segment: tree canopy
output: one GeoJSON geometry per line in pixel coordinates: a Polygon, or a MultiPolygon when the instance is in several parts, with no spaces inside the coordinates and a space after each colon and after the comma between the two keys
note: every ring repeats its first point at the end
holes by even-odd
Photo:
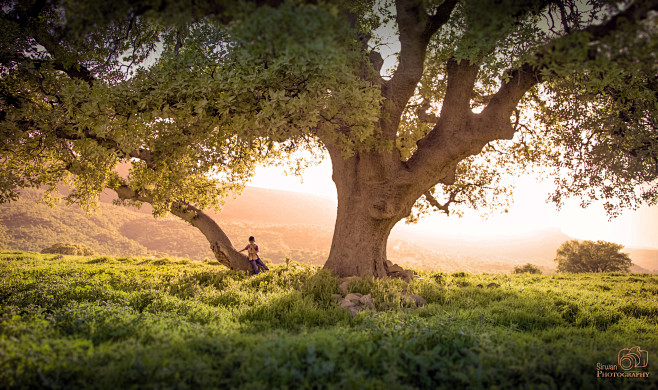
{"type": "Polygon", "coordinates": [[[557,271],[560,272],[579,273],[586,272],[628,272],[632,264],[630,257],[625,253],[621,252],[624,246],[617,244],[604,241],[584,241],[572,240],[563,243],[557,251],[555,260],[558,264],[557,271]]]}
{"type": "Polygon", "coordinates": [[[20,187],[71,183],[73,189],[67,200],[91,207],[102,188],[114,188],[122,200],[153,203],[155,214],[172,212],[203,230],[212,245],[231,246],[216,223],[201,218],[203,208],[217,207],[228,190],[241,188],[257,163],[283,161],[291,150],[325,148],[331,157],[338,194],[338,219],[328,267],[342,274],[386,274],[386,240],[391,229],[400,219],[416,220],[427,211],[459,212],[466,206],[485,208],[505,204],[510,191],[500,174],[532,163],[553,171],[556,180],[555,203],[576,194],[586,206],[592,200],[604,200],[608,213],[658,202],[658,137],[656,130],[656,12],[658,1],[491,1],[424,0],[304,1],[156,2],[152,0],[108,2],[36,0],[23,2],[3,2],[1,25],[5,33],[0,50],[0,119],[2,135],[0,201],[15,199],[20,187]],[[388,34],[400,44],[395,67],[383,70],[382,46],[388,34]],[[131,164],[129,177],[120,177],[114,170],[119,162],[131,164]]]}

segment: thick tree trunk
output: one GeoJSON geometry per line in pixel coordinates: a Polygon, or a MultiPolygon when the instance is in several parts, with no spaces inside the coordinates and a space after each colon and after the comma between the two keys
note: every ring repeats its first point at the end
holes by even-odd
{"type": "Polygon", "coordinates": [[[218,261],[222,264],[232,269],[239,270],[250,270],[251,266],[247,256],[237,251],[225,233],[213,219],[201,210],[189,204],[173,204],[169,212],[186,221],[203,233],[210,244],[210,247],[218,261]]]}
{"type": "Polygon", "coordinates": [[[386,248],[390,232],[397,222],[409,214],[416,198],[408,195],[410,186],[404,183],[405,172],[386,164],[381,164],[383,158],[387,159],[391,157],[383,154],[362,154],[346,159],[342,157],[341,152],[328,147],[332,159],[333,171],[333,179],[336,185],[338,197],[337,216],[331,249],[325,267],[340,276],[364,276],[369,275],[377,277],[387,276],[388,270],[385,264],[387,259],[386,248]]]}
{"type": "Polygon", "coordinates": [[[387,258],[386,251],[387,242],[390,232],[396,221],[375,219],[370,216],[369,209],[373,206],[367,202],[360,201],[353,198],[347,198],[352,200],[339,200],[337,216],[330,254],[324,267],[341,276],[361,276],[370,275],[378,277],[382,277],[387,275],[385,264],[387,258]]]}

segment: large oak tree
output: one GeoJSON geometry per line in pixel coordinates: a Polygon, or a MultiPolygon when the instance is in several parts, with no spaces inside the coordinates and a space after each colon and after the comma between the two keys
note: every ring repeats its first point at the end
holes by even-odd
{"type": "Polygon", "coordinates": [[[200,210],[215,204],[221,188],[241,185],[258,161],[284,158],[286,152],[302,147],[326,149],[331,159],[338,196],[337,220],[327,267],[340,275],[387,275],[386,244],[391,229],[399,221],[433,210],[448,212],[459,205],[483,206],[506,191],[497,180],[505,162],[533,162],[556,169],[555,202],[575,193],[585,202],[603,198],[610,213],[658,200],[658,136],[656,132],[656,1],[615,2],[601,1],[464,1],[399,0],[388,2],[228,2],[213,4],[128,1],[109,6],[86,7],[84,2],[12,4],[3,6],[2,89],[3,188],[6,199],[20,186],[58,183],[72,171],[75,190],[71,199],[85,202],[104,187],[114,188],[122,199],[153,203],[158,212],[173,212],[204,231],[221,262],[235,268],[247,267],[218,226],[200,210]],[[396,34],[400,47],[395,68],[384,71],[379,39],[388,28],[396,34]],[[131,177],[121,178],[111,172],[118,160],[133,163],[131,177]]]}

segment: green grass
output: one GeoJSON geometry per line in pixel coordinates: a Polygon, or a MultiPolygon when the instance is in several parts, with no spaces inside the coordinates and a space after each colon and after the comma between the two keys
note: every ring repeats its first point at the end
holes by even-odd
{"type": "Polygon", "coordinates": [[[0,252],[0,388],[194,389],[199,388],[335,388],[339,389],[456,388],[656,388],[658,384],[658,277],[650,275],[609,274],[553,275],[480,275],[419,272],[419,279],[408,285],[398,280],[359,279],[350,285],[350,291],[372,294],[378,310],[359,313],[353,318],[336,304],[331,295],[338,292],[335,275],[295,263],[273,266],[271,271],[252,277],[226,269],[215,262],[170,259],[57,256],[22,252],[0,252]],[[649,353],[649,378],[596,378],[596,364],[616,364],[618,350],[638,345],[649,353]],[[404,288],[423,296],[429,304],[416,310],[400,307],[399,294],[404,288]],[[477,284],[499,283],[499,288],[477,288],[477,284]]]}

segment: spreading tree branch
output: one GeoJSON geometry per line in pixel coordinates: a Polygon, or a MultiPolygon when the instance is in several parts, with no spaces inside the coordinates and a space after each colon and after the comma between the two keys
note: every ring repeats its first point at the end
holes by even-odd
{"type": "MultiPolygon", "coordinates": [[[[423,9],[421,0],[396,0],[396,7],[397,12],[396,19],[400,33],[399,38],[401,46],[398,66],[389,82],[384,84],[382,90],[382,95],[392,103],[386,106],[393,121],[397,123],[407,103],[413,94],[418,83],[423,73],[423,66],[428,45],[431,38],[449,19],[450,15],[457,4],[457,0],[448,0],[438,7],[432,15],[427,15],[423,9]]],[[[385,137],[392,139],[395,135],[395,126],[391,126],[385,137]]]]}
{"type": "MultiPolygon", "coordinates": [[[[549,69],[549,64],[546,60],[550,53],[558,50],[562,43],[578,34],[586,34],[590,43],[594,43],[614,33],[626,23],[635,23],[646,17],[649,12],[658,10],[658,0],[640,0],[633,3],[624,11],[614,16],[604,23],[587,27],[579,30],[573,30],[564,36],[553,39],[537,51],[534,62],[527,62],[508,72],[507,81],[503,82],[481,114],[488,122],[495,121],[502,125],[501,120],[509,122],[509,118],[520,100],[527,91],[535,85],[546,80],[542,76],[542,70],[549,69]]],[[[560,65],[560,57],[553,54],[550,57],[553,64],[560,65]]],[[[555,76],[549,72],[544,72],[543,76],[549,78],[555,76]]],[[[590,57],[595,57],[595,48],[590,48],[590,57]]]]}
{"type": "Polygon", "coordinates": [[[447,215],[451,214],[450,213],[449,205],[456,202],[455,201],[457,194],[456,192],[451,192],[448,201],[442,204],[433,196],[429,190],[423,194],[428,202],[433,206],[445,213],[447,215]]]}
{"type": "Polygon", "coordinates": [[[148,168],[153,168],[154,166],[154,159],[151,153],[148,149],[138,149],[140,150],[135,150],[131,151],[128,155],[129,157],[136,158],[141,160],[145,163],[148,168]]]}
{"type": "MultiPolygon", "coordinates": [[[[468,127],[474,116],[470,108],[470,100],[479,67],[466,60],[459,62],[451,58],[447,64],[447,85],[446,94],[440,115],[433,129],[423,138],[417,142],[417,150],[407,162],[407,166],[413,171],[419,172],[430,165],[438,158],[443,158],[454,163],[446,172],[450,175],[459,160],[467,156],[462,156],[459,148],[446,148],[452,145],[457,146],[469,144],[470,133],[454,131],[459,128],[468,127]],[[444,153],[437,153],[443,148],[444,153]]],[[[445,184],[451,184],[448,177],[440,175],[445,184]]],[[[436,184],[436,179],[434,183],[428,183],[429,186],[436,184]]]]}
{"type": "MultiPolygon", "coordinates": [[[[207,214],[202,210],[187,202],[176,201],[171,203],[168,211],[172,214],[180,218],[201,231],[210,243],[210,247],[218,261],[232,269],[249,269],[249,265],[247,257],[237,252],[230,240],[221,227],[207,214]]],[[[152,204],[153,197],[140,191],[136,190],[127,184],[116,181],[115,185],[110,185],[109,188],[115,191],[120,199],[125,201],[130,200],[152,204]]]]}
{"type": "MultiPolygon", "coordinates": [[[[454,179],[455,161],[459,161],[467,156],[479,153],[488,142],[498,139],[511,139],[515,131],[510,119],[519,102],[529,89],[555,75],[550,73],[550,66],[560,65],[561,57],[551,54],[549,59],[549,53],[557,51],[561,47],[569,47],[562,43],[578,34],[586,34],[589,44],[595,43],[619,30],[627,23],[635,23],[647,16],[650,11],[658,9],[658,0],[641,0],[633,3],[625,10],[614,16],[604,23],[577,30],[552,40],[538,50],[533,61],[524,63],[508,72],[506,79],[480,114],[473,114],[470,108],[470,99],[477,70],[473,65],[462,63],[456,64],[454,60],[448,60],[448,89],[443,104],[442,113],[432,131],[419,141],[417,150],[406,164],[415,174],[416,180],[427,180],[428,187],[437,183],[450,184],[454,179]]],[[[594,48],[589,48],[590,53],[595,53],[594,48]]]]}

